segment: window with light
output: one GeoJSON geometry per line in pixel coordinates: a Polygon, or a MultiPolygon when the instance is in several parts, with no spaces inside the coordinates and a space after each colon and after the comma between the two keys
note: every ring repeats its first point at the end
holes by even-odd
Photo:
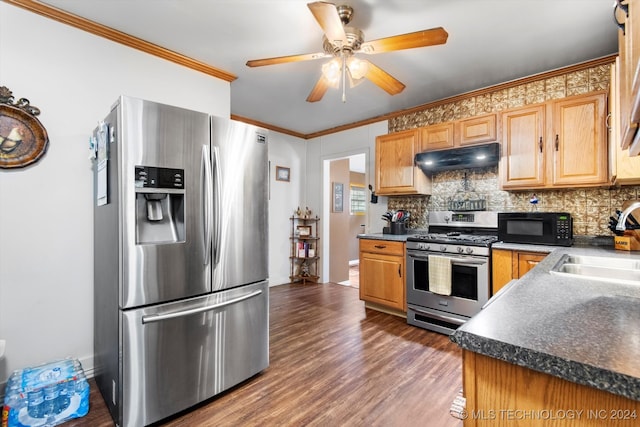
{"type": "Polygon", "coordinates": [[[350,184],[350,215],[365,215],[366,211],[366,194],[365,187],[361,185],[354,184],[350,184]]]}

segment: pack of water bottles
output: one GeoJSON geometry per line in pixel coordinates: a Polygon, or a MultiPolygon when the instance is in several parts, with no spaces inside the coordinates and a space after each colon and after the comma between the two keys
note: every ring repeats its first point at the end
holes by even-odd
{"type": "Polygon", "coordinates": [[[51,427],[62,423],[70,419],[81,417],[87,414],[89,409],[89,386],[80,363],[77,359],[65,359],[37,366],[14,371],[8,380],[6,387],[4,405],[2,413],[2,427],[51,427]]]}

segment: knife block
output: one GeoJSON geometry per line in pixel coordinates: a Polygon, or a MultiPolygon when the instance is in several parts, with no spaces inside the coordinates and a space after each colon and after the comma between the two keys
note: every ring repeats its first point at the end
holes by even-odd
{"type": "MultiPolygon", "coordinates": [[[[614,236],[614,247],[616,250],[635,251],[640,251],[640,230],[626,230],[623,236],[614,236]]],[[[637,201],[638,200],[632,200],[628,201],[625,201],[622,206],[622,210],[626,209],[628,206],[637,201]]],[[[637,210],[632,211],[631,214],[640,221],[640,209],[635,209],[637,210]]]]}
{"type": "Polygon", "coordinates": [[[614,236],[614,247],[616,250],[635,251],[640,250],[640,235],[637,230],[633,230],[624,232],[626,233],[622,236],[614,236]]]}
{"type": "Polygon", "coordinates": [[[389,227],[383,227],[383,234],[388,234],[399,235],[406,234],[407,230],[406,229],[406,224],[403,222],[391,222],[389,227]]]}

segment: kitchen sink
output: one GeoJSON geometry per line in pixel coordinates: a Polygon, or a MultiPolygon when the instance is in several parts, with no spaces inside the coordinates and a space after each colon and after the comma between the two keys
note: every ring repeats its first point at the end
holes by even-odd
{"type": "Polygon", "coordinates": [[[568,276],[579,278],[603,281],[614,283],[640,285],[640,259],[619,258],[613,257],[583,256],[565,254],[549,272],[553,274],[568,276]]]}

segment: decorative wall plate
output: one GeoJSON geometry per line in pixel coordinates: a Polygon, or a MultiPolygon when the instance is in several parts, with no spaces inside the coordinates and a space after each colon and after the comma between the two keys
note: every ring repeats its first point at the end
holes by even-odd
{"type": "Polygon", "coordinates": [[[23,97],[14,103],[11,91],[3,85],[0,89],[0,168],[14,168],[23,167],[38,161],[46,151],[48,144],[48,136],[45,129],[36,117],[41,111],[37,108],[29,105],[29,101],[23,97]]]}

